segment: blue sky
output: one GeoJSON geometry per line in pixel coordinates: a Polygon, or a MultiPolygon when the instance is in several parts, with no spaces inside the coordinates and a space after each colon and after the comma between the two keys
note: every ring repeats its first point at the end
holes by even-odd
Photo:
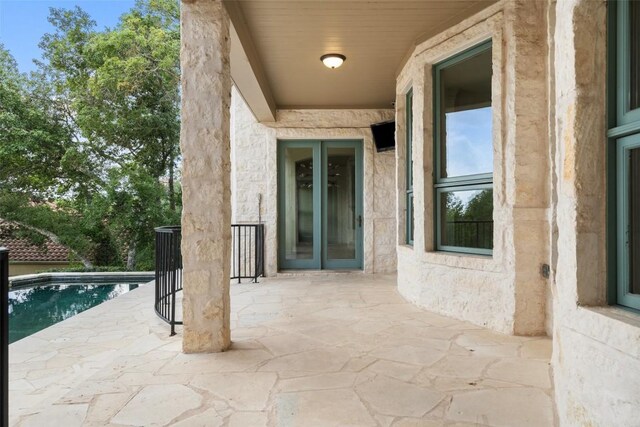
{"type": "Polygon", "coordinates": [[[492,107],[485,107],[446,114],[447,171],[449,176],[460,176],[483,173],[493,173],[493,149],[492,126],[492,107]]]}
{"type": "Polygon", "coordinates": [[[99,29],[106,27],[113,27],[117,24],[119,16],[126,12],[135,4],[135,0],[0,0],[0,40],[11,53],[18,63],[20,71],[25,72],[33,71],[35,67],[32,60],[40,58],[41,54],[38,44],[42,35],[53,30],[47,19],[50,7],[63,8],[72,8],[77,5],[86,10],[96,23],[99,29]]]}
{"type": "MultiPolygon", "coordinates": [[[[461,176],[493,172],[493,147],[492,124],[492,107],[485,107],[446,114],[447,171],[449,176],[461,176]]],[[[458,191],[455,196],[466,205],[480,190],[467,191],[458,191]]]]}

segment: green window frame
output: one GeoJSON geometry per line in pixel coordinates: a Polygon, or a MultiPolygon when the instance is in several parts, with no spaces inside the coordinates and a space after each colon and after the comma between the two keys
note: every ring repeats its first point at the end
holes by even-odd
{"type": "MultiPolygon", "coordinates": [[[[443,210],[441,195],[448,192],[493,189],[493,173],[478,174],[461,176],[442,177],[442,155],[443,132],[441,120],[442,97],[441,84],[442,79],[441,74],[443,70],[491,49],[493,44],[490,39],[447,59],[433,66],[433,99],[434,157],[434,227],[435,249],[440,251],[492,256],[493,249],[462,246],[451,246],[443,244],[442,227],[442,216],[443,210]]],[[[491,240],[493,235],[493,221],[491,221],[491,240]]]]}
{"type": "Polygon", "coordinates": [[[411,88],[406,95],[406,160],[405,164],[406,174],[406,243],[409,245],[413,245],[414,237],[414,205],[413,182],[413,92],[411,88]]]}
{"type": "MultiPolygon", "coordinates": [[[[608,243],[607,247],[608,269],[608,302],[613,305],[617,305],[634,310],[640,310],[640,293],[631,293],[631,241],[629,237],[632,230],[639,226],[640,218],[631,216],[631,150],[640,149],[640,103],[638,99],[638,85],[640,85],[640,76],[631,77],[631,64],[638,59],[631,52],[633,38],[638,39],[638,33],[632,35],[631,21],[632,15],[630,0],[620,0],[608,3],[608,121],[607,144],[607,227],[608,243]],[[635,81],[635,107],[632,106],[633,81],[635,81]]],[[[640,14],[640,2],[635,2],[638,7],[633,13],[640,14]]],[[[634,28],[637,33],[640,28],[634,28]]]]}

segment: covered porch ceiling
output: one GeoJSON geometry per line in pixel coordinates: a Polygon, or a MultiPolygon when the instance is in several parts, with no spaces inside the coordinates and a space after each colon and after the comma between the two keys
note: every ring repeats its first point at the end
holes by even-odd
{"type": "Polygon", "coordinates": [[[264,122],[275,121],[275,109],[352,108],[391,108],[395,97],[395,78],[414,46],[496,2],[496,0],[424,0],[416,1],[394,0],[379,1],[359,0],[324,1],[302,0],[226,0],[225,4],[232,22],[231,72],[234,82],[258,119],[264,122]],[[332,70],[325,67],[320,60],[320,56],[327,53],[339,53],[348,57],[342,67],[332,70]]]}

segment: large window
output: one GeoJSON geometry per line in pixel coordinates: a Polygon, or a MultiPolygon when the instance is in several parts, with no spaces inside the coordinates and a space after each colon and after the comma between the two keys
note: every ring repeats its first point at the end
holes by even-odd
{"type": "Polygon", "coordinates": [[[434,70],[434,86],[435,102],[434,119],[435,141],[435,224],[436,246],[438,250],[491,255],[493,246],[493,152],[491,91],[492,59],[490,42],[486,42],[435,65],[434,70]]]}
{"type": "Polygon", "coordinates": [[[610,97],[608,142],[610,195],[609,199],[610,235],[612,242],[609,252],[613,303],[640,310],[640,62],[640,1],[626,0],[617,2],[610,2],[610,59],[610,97]]]}
{"type": "Polygon", "coordinates": [[[412,146],[413,124],[413,96],[411,89],[406,96],[406,243],[413,246],[414,234],[414,206],[413,183],[413,150],[412,146]]]}

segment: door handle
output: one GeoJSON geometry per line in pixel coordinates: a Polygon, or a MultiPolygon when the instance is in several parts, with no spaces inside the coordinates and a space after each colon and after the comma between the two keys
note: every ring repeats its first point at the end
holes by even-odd
{"type": "Polygon", "coordinates": [[[358,225],[361,229],[362,227],[362,215],[358,215],[357,221],[358,223],[358,225]]]}

